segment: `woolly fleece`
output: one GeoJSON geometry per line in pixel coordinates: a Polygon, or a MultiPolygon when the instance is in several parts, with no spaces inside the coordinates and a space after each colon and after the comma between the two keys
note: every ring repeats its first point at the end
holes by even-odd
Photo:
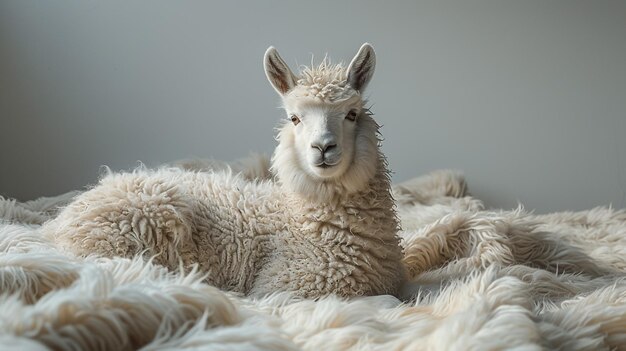
{"type": "Polygon", "coordinates": [[[401,233],[407,254],[404,261],[412,275],[403,292],[403,299],[385,295],[344,299],[332,296],[317,300],[305,300],[287,293],[251,298],[216,289],[205,283],[198,272],[179,274],[138,258],[79,258],[63,252],[41,236],[40,219],[55,217],[54,205],[65,205],[73,194],[26,203],[0,199],[0,214],[5,221],[0,226],[0,332],[0,349],[7,350],[315,350],[323,349],[498,350],[506,349],[529,350],[553,349],[568,350],[626,350],[626,282],[624,278],[626,263],[626,212],[603,208],[573,213],[567,212],[536,216],[519,209],[514,211],[484,211],[480,201],[467,195],[467,186],[460,176],[450,172],[437,172],[394,187],[399,213],[405,229],[401,233]],[[532,255],[531,248],[551,248],[532,255]],[[568,263],[566,271],[561,269],[562,258],[568,263]]]}
{"type": "MultiPolygon", "coordinates": [[[[80,195],[41,229],[45,236],[76,256],[120,257],[131,258],[141,255],[169,268],[198,269],[206,278],[206,282],[222,289],[258,296],[285,290],[302,297],[315,298],[332,294],[345,297],[397,293],[405,274],[397,232],[399,227],[392,197],[387,163],[379,148],[379,126],[364,106],[359,90],[365,87],[373,74],[375,55],[370,44],[364,44],[347,69],[324,60],[318,67],[305,69],[298,81],[274,48],[268,49],[264,61],[268,79],[279,93],[289,115],[294,108],[309,115],[297,126],[288,120],[281,123],[278,132],[278,144],[272,158],[271,168],[276,176],[275,181],[250,179],[256,172],[238,173],[216,162],[207,162],[205,166],[216,166],[210,172],[185,171],[185,161],[176,167],[108,174],[93,188],[80,195]],[[332,151],[310,145],[332,139],[332,151]],[[301,92],[313,90],[333,93],[311,96],[301,92]],[[354,115],[349,119],[345,117],[349,110],[354,115]]],[[[254,169],[265,163],[241,162],[241,170],[254,169]]]]}

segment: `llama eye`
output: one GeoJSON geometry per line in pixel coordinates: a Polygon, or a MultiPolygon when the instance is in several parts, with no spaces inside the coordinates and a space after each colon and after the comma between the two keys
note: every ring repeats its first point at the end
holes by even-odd
{"type": "Polygon", "coordinates": [[[300,119],[295,115],[292,115],[291,117],[291,121],[292,121],[294,125],[298,125],[300,123],[300,119]]]}
{"type": "Polygon", "coordinates": [[[357,116],[357,112],[353,110],[351,110],[346,116],[345,118],[351,121],[355,121],[357,116]]]}

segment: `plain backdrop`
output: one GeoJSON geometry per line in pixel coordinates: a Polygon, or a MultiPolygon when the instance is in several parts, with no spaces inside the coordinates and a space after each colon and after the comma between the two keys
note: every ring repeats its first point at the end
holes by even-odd
{"type": "Polygon", "coordinates": [[[1,0],[0,11],[0,195],[26,200],[45,195],[54,195],[96,183],[104,164],[115,170],[132,169],[140,161],[151,166],[189,156],[235,159],[254,151],[270,153],[274,146],[274,126],[283,116],[277,96],[264,77],[261,58],[268,45],[274,45],[293,69],[329,54],[331,59],[349,61],[363,42],[371,42],[378,54],[377,71],[367,93],[385,138],[383,146],[397,182],[443,167],[464,171],[473,194],[495,208],[513,208],[520,202],[535,211],[578,210],[600,205],[626,206],[626,1],[526,0],[498,1],[147,1],[37,1],[1,0]]]}

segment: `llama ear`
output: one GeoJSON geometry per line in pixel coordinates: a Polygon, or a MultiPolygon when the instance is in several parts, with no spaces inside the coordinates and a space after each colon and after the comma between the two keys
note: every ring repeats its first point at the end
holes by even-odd
{"type": "Polygon", "coordinates": [[[351,87],[360,92],[364,90],[372,77],[375,69],[376,60],[375,53],[372,46],[368,43],[364,43],[361,47],[356,55],[352,60],[347,70],[348,74],[347,81],[351,87]]]}
{"type": "Polygon", "coordinates": [[[268,79],[274,88],[281,96],[284,95],[296,85],[297,79],[287,65],[279,55],[276,49],[271,45],[267,50],[264,57],[264,67],[266,75],[268,79]]]}

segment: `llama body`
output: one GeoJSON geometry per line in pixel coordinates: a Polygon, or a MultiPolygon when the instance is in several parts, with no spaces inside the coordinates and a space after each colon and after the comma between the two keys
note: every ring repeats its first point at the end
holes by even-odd
{"type": "Polygon", "coordinates": [[[305,297],[316,297],[332,294],[347,296],[395,293],[404,275],[401,249],[396,235],[398,228],[385,160],[378,148],[378,126],[364,108],[360,93],[373,73],[373,49],[365,44],[347,70],[341,66],[331,66],[325,61],[319,67],[305,70],[301,79],[297,79],[271,47],[266,54],[265,65],[269,80],[281,96],[289,117],[279,128],[279,144],[272,159],[272,171],[278,176],[275,181],[250,180],[230,171],[196,172],[173,168],[107,175],[95,188],[82,194],[42,229],[61,246],[79,256],[131,257],[142,254],[172,269],[197,264],[210,283],[224,289],[258,295],[279,291],[289,291],[305,297]]]}

